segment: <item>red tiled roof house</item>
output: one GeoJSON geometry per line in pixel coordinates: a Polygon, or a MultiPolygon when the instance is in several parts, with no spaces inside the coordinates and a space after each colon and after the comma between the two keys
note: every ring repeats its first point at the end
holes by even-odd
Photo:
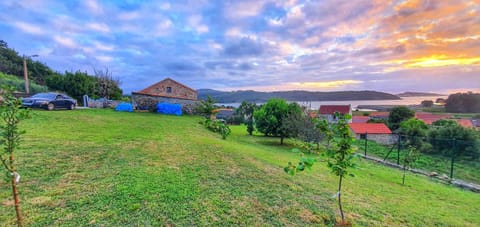
{"type": "MultiPolygon", "coordinates": [[[[328,122],[332,123],[336,123],[338,119],[337,120],[334,115],[336,111],[337,112],[343,115],[346,114],[352,115],[350,114],[352,114],[350,105],[321,105],[319,111],[319,117],[322,119],[327,119],[328,122]]],[[[351,121],[350,119],[349,124],[351,121]]]]}
{"type": "Polygon", "coordinates": [[[352,132],[355,136],[356,139],[366,139],[374,141],[380,144],[387,145],[389,145],[395,143],[395,138],[392,133],[391,131],[385,124],[381,123],[350,123],[349,125],[352,132]]]}
{"type": "Polygon", "coordinates": [[[170,78],[167,78],[146,88],[140,91],[136,92],[132,92],[132,102],[135,107],[141,109],[155,109],[157,104],[161,102],[164,102],[182,105],[182,109],[187,113],[191,112],[190,109],[194,108],[197,102],[198,95],[197,91],[170,78]]]}

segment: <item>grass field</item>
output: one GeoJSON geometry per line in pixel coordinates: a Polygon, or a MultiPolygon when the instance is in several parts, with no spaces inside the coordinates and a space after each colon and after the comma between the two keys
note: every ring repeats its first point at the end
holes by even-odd
{"type": "MultiPolygon", "coordinates": [[[[423,153],[419,153],[419,156],[412,166],[415,168],[450,176],[451,166],[451,158],[440,155],[427,154],[423,153]]],[[[458,179],[477,184],[480,184],[480,164],[480,160],[472,160],[468,158],[460,157],[456,157],[454,161],[454,179],[458,179]]],[[[393,163],[397,163],[398,155],[398,148],[394,145],[385,146],[378,144],[373,141],[367,141],[367,155],[377,157],[384,159],[390,151],[392,151],[388,156],[387,160],[393,163]]],[[[365,140],[356,140],[355,144],[359,148],[358,152],[364,154],[365,148],[365,140]]],[[[406,153],[406,148],[402,148],[400,151],[400,164],[402,164],[406,153]]]]}
{"type": "MultiPolygon", "coordinates": [[[[27,130],[22,148],[17,153],[18,171],[22,176],[19,188],[25,222],[31,226],[126,226],[160,226],[174,225],[178,226],[273,225],[305,226],[332,225],[338,215],[336,201],[331,196],[336,192],[337,178],[330,174],[323,161],[316,163],[312,171],[292,177],[284,173],[282,169],[288,161],[298,160],[298,154],[290,152],[291,146],[279,146],[279,139],[259,136],[248,136],[242,126],[232,126],[232,133],[225,141],[199,124],[201,118],[186,116],[182,117],[166,116],[148,113],[121,113],[108,110],[76,110],[72,111],[35,111],[33,118],[23,123],[22,127],[27,130]]],[[[401,185],[402,172],[358,159],[359,167],[353,172],[358,176],[345,179],[342,198],[347,217],[354,225],[395,226],[476,226],[480,225],[480,195],[431,181],[425,177],[408,174],[405,186],[401,185]]],[[[15,215],[11,200],[11,191],[7,182],[0,183],[0,222],[1,226],[14,224],[15,215]]]]}

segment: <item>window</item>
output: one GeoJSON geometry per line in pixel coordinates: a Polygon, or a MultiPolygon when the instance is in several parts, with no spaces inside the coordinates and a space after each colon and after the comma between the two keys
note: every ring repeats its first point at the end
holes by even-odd
{"type": "Polygon", "coordinates": [[[172,93],[172,88],[171,87],[167,87],[166,90],[167,93],[172,93]]]}
{"type": "Polygon", "coordinates": [[[360,139],[367,139],[367,135],[365,134],[360,134],[360,139]]]}

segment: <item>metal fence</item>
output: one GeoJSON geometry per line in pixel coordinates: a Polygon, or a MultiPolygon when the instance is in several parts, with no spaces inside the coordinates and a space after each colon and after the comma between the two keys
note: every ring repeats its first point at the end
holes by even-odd
{"type": "Polygon", "coordinates": [[[437,175],[443,178],[458,179],[476,184],[480,184],[480,147],[477,141],[471,141],[459,140],[452,138],[438,138],[434,139],[426,137],[409,136],[400,134],[392,134],[390,144],[383,141],[375,141],[366,134],[356,141],[359,153],[389,162],[402,166],[404,165],[408,149],[415,148],[418,152],[418,156],[411,168],[423,170],[433,176],[437,175]]]}

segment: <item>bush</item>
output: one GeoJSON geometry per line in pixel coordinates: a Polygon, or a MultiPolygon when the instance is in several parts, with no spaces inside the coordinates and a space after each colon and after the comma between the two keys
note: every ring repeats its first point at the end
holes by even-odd
{"type": "Polygon", "coordinates": [[[218,133],[222,136],[222,139],[226,139],[226,138],[231,132],[231,130],[228,125],[227,125],[221,121],[217,120],[214,120],[206,119],[204,123],[203,123],[205,127],[211,131],[218,133]]]}
{"type": "Polygon", "coordinates": [[[432,146],[432,152],[437,153],[450,157],[451,155],[452,149],[455,149],[456,156],[462,156],[469,157],[473,159],[478,159],[480,156],[480,150],[479,137],[478,132],[472,129],[468,129],[461,126],[457,124],[450,123],[442,127],[438,127],[431,130],[428,135],[428,139],[432,146]]]}

